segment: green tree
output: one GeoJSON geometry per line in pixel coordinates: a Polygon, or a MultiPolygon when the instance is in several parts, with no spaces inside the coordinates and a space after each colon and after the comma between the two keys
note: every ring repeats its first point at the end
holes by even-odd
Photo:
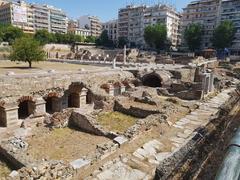
{"type": "Polygon", "coordinates": [[[109,39],[108,35],[108,31],[106,30],[104,30],[101,34],[99,38],[96,40],[96,44],[99,45],[105,46],[108,47],[113,47],[114,46],[113,41],[109,39]]]}
{"type": "Polygon", "coordinates": [[[5,25],[2,30],[3,30],[3,38],[2,36],[3,41],[9,42],[9,44],[12,44],[15,40],[16,39],[22,37],[24,34],[22,30],[20,28],[12,26],[13,25],[5,25]]]}
{"type": "Polygon", "coordinates": [[[118,40],[118,46],[119,48],[123,48],[125,44],[126,46],[128,43],[128,41],[126,37],[119,37],[118,40]]]}
{"type": "Polygon", "coordinates": [[[52,35],[45,29],[41,29],[43,30],[37,30],[34,36],[35,39],[39,41],[41,45],[44,45],[49,43],[52,42],[52,35]]]}
{"type": "Polygon", "coordinates": [[[196,24],[194,23],[192,24],[191,24],[185,29],[184,34],[184,38],[189,48],[192,52],[197,51],[195,50],[200,49],[202,38],[203,32],[203,28],[200,24],[196,24]]]}
{"type": "Polygon", "coordinates": [[[150,25],[145,28],[144,33],[144,37],[145,41],[149,46],[158,50],[158,51],[164,49],[166,44],[167,38],[167,29],[165,25],[163,24],[157,24],[155,25],[150,25]]]}
{"type": "Polygon", "coordinates": [[[22,37],[18,39],[13,43],[12,47],[12,51],[10,55],[11,62],[12,61],[21,61],[26,62],[29,64],[29,68],[33,67],[32,66],[32,62],[44,61],[46,58],[46,54],[40,45],[40,43],[36,40],[30,37],[22,37]]]}
{"type": "Polygon", "coordinates": [[[223,21],[214,31],[212,39],[213,46],[218,50],[230,47],[235,37],[236,29],[232,21],[223,21]]]}
{"type": "Polygon", "coordinates": [[[84,41],[84,42],[89,43],[96,43],[96,37],[92,36],[87,36],[84,41]]]}

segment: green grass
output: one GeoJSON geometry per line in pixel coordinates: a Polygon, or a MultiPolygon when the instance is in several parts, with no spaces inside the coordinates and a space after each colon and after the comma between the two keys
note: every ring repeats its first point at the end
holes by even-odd
{"type": "Polygon", "coordinates": [[[103,112],[105,113],[100,113],[98,116],[98,120],[99,124],[106,128],[108,130],[117,132],[122,133],[126,131],[127,129],[135,124],[137,119],[131,116],[126,115],[118,112],[103,112]]]}

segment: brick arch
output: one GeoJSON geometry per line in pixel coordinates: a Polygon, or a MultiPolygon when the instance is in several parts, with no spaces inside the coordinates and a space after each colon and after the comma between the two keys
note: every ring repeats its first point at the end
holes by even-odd
{"type": "Polygon", "coordinates": [[[58,92],[51,92],[49,93],[45,96],[45,98],[49,98],[54,97],[59,98],[64,95],[58,92]]]}
{"type": "Polygon", "coordinates": [[[69,86],[68,91],[70,93],[80,93],[84,87],[83,83],[79,82],[75,82],[73,83],[69,86]]]}
{"type": "Polygon", "coordinates": [[[25,96],[21,97],[18,101],[18,115],[19,119],[24,119],[28,117],[32,114],[34,114],[34,112],[36,108],[36,100],[31,96],[25,96]]]}
{"type": "Polygon", "coordinates": [[[17,102],[20,103],[25,101],[29,101],[36,102],[36,100],[31,96],[23,96],[19,99],[18,100],[17,102]]]}

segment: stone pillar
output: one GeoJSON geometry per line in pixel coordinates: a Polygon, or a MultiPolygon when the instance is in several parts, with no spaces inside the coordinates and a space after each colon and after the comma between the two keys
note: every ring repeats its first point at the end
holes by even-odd
{"type": "Polygon", "coordinates": [[[18,119],[18,106],[13,106],[11,107],[7,107],[2,110],[6,111],[4,113],[5,119],[2,120],[5,121],[5,125],[6,127],[10,127],[17,123],[18,119]]]}
{"type": "Polygon", "coordinates": [[[113,61],[112,68],[115,69],[116,67],[116,58],[114,58],[113,61]]]}
{"type": "Polygon", "coordinates": [[[86,106],[87,102],[87,91],[89,91],[85,88],[82,88],[80,95],[80,108],[86,106]]]}
{"type": "Polygon", "coordinates": [[[120,94],[124,94],[122,93],[126,92],[126,86],[122,84],[121,83],[120,90],[120,94]]]}
{"type": "Polygon", "coordinates": [[[35,103],[35,107],[34,104],[30,104],[32,105],[29,104],[29,113],[34,112],[34,114],[40,115],[44,115],[46,112],[46,103],[44,99],[42,98],[38,98],[35,103]],[[35,108],[35,109],[32,108],[36,107],[35,108]]]}
{"type": "Polygon", "coordinates": [[[113,85],[111,84],[109,84],[109,87],[108,92],[110,96],[114,96],[114,91],[115,89],[113,85]]]}
{"type": "Polygon", "coordinates": [[[214,91],[214,74],[212,72],[210,75],[210,87],[209,91],[212,92],[214,91]]]}
{"type": "Polygon", "coordinates": [[[123,58],[123,63],[125,66],[126,62],[126,45],[124,45],[124,49],[123,58]]]}

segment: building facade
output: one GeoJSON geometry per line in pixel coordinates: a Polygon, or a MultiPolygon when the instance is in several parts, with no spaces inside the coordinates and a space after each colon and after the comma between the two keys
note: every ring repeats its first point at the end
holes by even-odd
{"type": "Polygon", "coordinates": [[[229,20],[233,22],[235,26],[237,31],[236,34],[235,39],[233,42],[233,44],[231,50],[234,51],[238,52],[240,56],[240,0],[222,0],[221,2],[220,13],[219,19],[218,22],[219,25],[222,21],[229,20]]]}
{"type": "Polygon", "coordinates": [[[14,26],[18,27],[24,31],[26,33],[33,33],[37,31],[35,30],[45,29],[53,33],[67,33],[67,18],[65,13],[60,9],[58,9],[54,7],[46,5],[34,4],[29,4],[23,1],[17,1],[19,2],[11,1],[6,3],[1,4],[0,9],[0,23],[8,24],[12,24],[14,26]]]}
{"type": "Polygon", "coordinates": [[[128,6],[125,8],[120,9],[118,13],[118,36],[127,38],[129,42],[136,45],[137,46],[141,47],[145,47],[146,45],[144,38],[144,32],[145,28],[149,25],[154,25],[158,23],[162,23],[166,25],[167,29],[167,36],[173,46],[175,46],[179,45],[180,41],[180,35],[179,31],[180,25],[180,19],[181,15],[172,7],[165,5],[161,5],[160,4],[153,6],[149,7],[144,5],[138,6],[128,6]]]}
{"type": "Polygon", "coordinates": [[[98,17],[93,16],[89,16],[87,15],[85,16],[81,16],[78,20],[78,25],[80,29],[86,29],[90,30],[91,34],[91,36],[98,37],[101,35],[102,29],[101,23],[98,17]]]}
{"type": "Polygon", "coordinates": [[[182,36],[187,26],[193,23],[198,23],[202,25],[204,29],[203,36],[203,38],[201,48],[203,49],[210,48],[212,47],[211,38],[215,29],[217,25],[217,21],[219,16],[220,0],[197,0],[199,1],[194,1],[187,5],[187,7],[183,9],[182,20],[182,24],[181,28],[182,36]]]}
{"type": "Polygon", "coordinates": [[[33,10],[32,12],[32,10],[29,4],[28,4],[23,1],[18,1],[20,2],[3,2],[0,7],[0,23],[7,24],[11,24],[14,26],[18,27],[24,31],[26,33],[34,33],[33,10]]]}
{"type": "Polygon", "coordinates": [[[110,40],[111,39],[114,43],[117,43],[118,39],[118,20],[111,20],[113,21],[109,21],[107,22],[102,24],[102,29],[107,31],[108,32],[108,36],[110,40]]]}
{"type": "Polygon", "coordinates": [[[60,9],[56,8],[52,6],[47,6],[48,10],[49,8],[50,18],[50,31],[53,33],[59,33],[63,34],[67,33],[67,17],[65,13],[66,12],[64,12],[60,9]]]}
{"type": "Polygon", "coordinates": [[[69,20],[68,23],[68,32],[73,34],[83,36],[85,38],[89,36],[91,36],[91,31],[89,29],[83,28],[79,28],[78,21],[74,20],[69,20]]]}

